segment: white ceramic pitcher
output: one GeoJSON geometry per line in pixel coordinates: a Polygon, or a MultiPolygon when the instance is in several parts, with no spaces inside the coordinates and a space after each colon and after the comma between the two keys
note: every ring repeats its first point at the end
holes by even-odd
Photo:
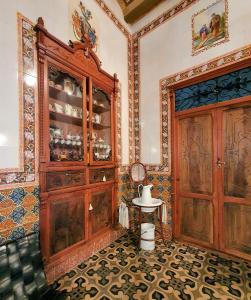
{"type": "Polygon", "coordinates": [[[152,204],[152,201],[151,190],[153,186],[152,184],[145,186],[144,187],[141,183],[138,187],[138,192],[139,198],[140,198],[142,203],[147,204],[152,204]],[[140,189],[141,185],[143,188],[141,196],[140,194],[140,189]]]}

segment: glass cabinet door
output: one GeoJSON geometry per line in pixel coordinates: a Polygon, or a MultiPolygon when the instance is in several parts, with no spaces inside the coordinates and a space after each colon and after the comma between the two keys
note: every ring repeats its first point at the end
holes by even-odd
{"type": "MultiPolygon", "coordinates": [[[[99,162],[112,161],[112,147],[111,124],[111,100],[107,93],[100,89],[94,86],[92,89],[92,102],[91,123],[91,130],[92,150],[91,148],[92,156],[92,160],[95,164],[95,162],[99,162]]],[[[87,113],[88,116],[88,110],[87,113]]]]}
{"type": "Polygon", "coordinates": [[[49,65],[48,70],[48,91],[50,135],[50,162],[67,161],[84,161],[83,131],[83,81],[74,77],[71,75],[52,65],[49,65]]]}

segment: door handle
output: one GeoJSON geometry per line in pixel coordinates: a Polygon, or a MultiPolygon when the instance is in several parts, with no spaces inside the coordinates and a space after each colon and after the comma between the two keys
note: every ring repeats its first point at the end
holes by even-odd
{"type": "Polygon", "coordinates": [[[218,158],[216,163],[217,167],[217,168],[221,168],[223,164],[224,165],[227,164],[223,161],[222,161],[218,158]]]}

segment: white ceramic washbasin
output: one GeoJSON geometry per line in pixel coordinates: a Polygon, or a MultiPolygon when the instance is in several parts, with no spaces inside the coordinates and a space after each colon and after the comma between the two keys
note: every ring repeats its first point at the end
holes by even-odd
{"type": "Polygon", "coordinates": [[[153,198],[152,199],[152,203],[145,203],[141,201],[141,198],[134,198],[132,201],[134,205],[142,207],[141,210],[143,212],[152,212],[156,210],[156,208],[162,204],[162,200],[161,199],[153,198]]]}

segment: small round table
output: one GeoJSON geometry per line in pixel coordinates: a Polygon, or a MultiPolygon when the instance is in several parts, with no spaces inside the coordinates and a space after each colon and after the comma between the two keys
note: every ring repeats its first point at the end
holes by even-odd
{"type": "Polygon", "coordinates": [[[134,198],[132,201],[132,202],[136,208],[137,206],[139,213],[138,221],[139,225],[139,249],[140,247],[140,241],[141,239],[143,240],[152,241],[152,240],[141,238],[141,231],[142,217],[142,212],[147,213],[153,213],[157,211],[159,215],[160,228],[160,232],[157,229],[156,231],[160,233],[162,238],[164,245],[165,243],[163,230],[162,221],[162,207],[164,203],[161,199],[152,198],[152,203],[150,204],[143,203],[141,200],[141,198],[134,198]]]}

